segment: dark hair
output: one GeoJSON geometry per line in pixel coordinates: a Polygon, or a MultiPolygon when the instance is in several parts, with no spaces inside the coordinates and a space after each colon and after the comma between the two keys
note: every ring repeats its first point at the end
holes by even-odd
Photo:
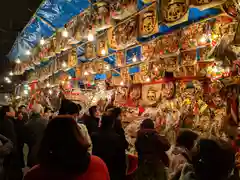
{"type": "Polygon", "coordinates": [[[75,114],[79,114],[79,109],[78,105],[73,102],[69,100],[64,99],[63,101],[62,99],[62,102],[61,107],[59,111],[59,115],[64,115],[68,114],[71,115],[75,114]]]}
{"type": "Polygon", "coordinates": [[[200,179],[208,180],[217,179],[221,180],[223,179],[227,179],[228,176],[234,167],[235,159],[235,155],[231,145],[221,140],[219,141],[208,139],[201,139],[198,143],[197,149],[196,153],[193,153],[193,165],[196,172],[197,177],[200,179]]]}
{"type": "Polygon", "coordinates": [[[50,121],[46,129],[40,146],[39,155],[40,165],[42,165],[48,169],[52,169],[69,173],[80,174],[84,173],[87,170],[90,159],[87,150],[89,146],[87,142],[82,135],[78,128],[78,126],[74,119],[69,116],[59,116],[50,121]]]}
{"type": "Polygon", "coordinates": [[[122,110],[120,109],[122,108],[117,107],[113,107],[115,108],[109,109],[109,110],[111,114],[111,117],[112,115],[115,119],[116,118],[120,115],[122,110]]]}
{"type": "Polygon", "coordinates": [[[26,108],[26,106],[24,105],[22,105],[17,108],[19,109],[26,108]]]}
{"type": "Polygon", "coordinates": [[[146,119],[141,123],[140,128],[141,129],[154,129],[154,122],[150,119],[146,119]]]}
{"type": "Polygon", "coordinates": [[[101,121],[101,129],[108,129],[113,128],[114,124],[114,118],[113,120],[112,116],[107,115],[103,115],[101,121]]]}
{"type": "Polygon", "coordinates": [[[10,106],[2,106],[0,110],[0,122],[2,120],[3,122],[5,115],[6,117],[6,113],[10,111],[10,106]]]}
{"type": "Polygon", "coordinates": [[[82,109],[82,106],[79,104],[77,104],[79,111],[83,110],[82,109]]]}
{"type": "Polygon", "coordinates": [[[180,132],[177,138],[176,143],[177,146],[182,146],[188,149],[189,150],[191,150],[193,148],[195,140],[198,138],[198,134],[190,130],[184,130],[180,131],[180,132]]]}
{"type": "Polygon", "coordinates": [[[97,106],[93,106],[89,108],[89,114],[90,116],[94,116],[94,112],[95,114],[97,110],[97,106]]]}

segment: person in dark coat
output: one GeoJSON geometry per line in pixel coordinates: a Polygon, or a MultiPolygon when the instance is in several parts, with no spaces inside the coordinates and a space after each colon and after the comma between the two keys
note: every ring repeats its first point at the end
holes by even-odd
{"type": "Polygon", "coordinates": [[[43,109],[41,105],[39,104],[35,104],[33,107],[33,111],[31,116],[29,122],[25,124],[25,141],[29,148],[28,158],[27,161],[27,165],[28,167],[32,167],[37,164],[38,164],[38,160],[37,155],[40,143],[46,127],[48,122],[40,116],[43,111],[43,109]]]}
{"type": "Polygon", "coordinates": [[[12,153],[13,146],[12,142],[4,136],[0,134],[0,178],[1,180],[4,179],[4,172],[5,170],[3,166],[4,158],[9,155],[10,155],[11,151],[12,153]]]}
{"type": "Polygon", "coordinates": [[[85,115],[83,118],[83,121],[86,126],[88,130],[89,135],[91,135],[93,133],[98,131],[99,123],[99,119],[100,118],[96,117],[97,110],[97,106],[93,106],[89,108],[89,115],[85,115]]]}
{"type": "Polygon", "coordinates": [[[169,150],[170,146],[169,142],[163,137],[158,134],[155,130],[153,121],[151,119],[147,119],[143,121],[143,122],[138,133],[137,138],[135,145],[136,149],[138,153],[138,168],[136,174],[136,180],[167,180],[167,173],[165,169],[165,168],[169,166],[169,161],[168,157],[166,153],[169,150]]]}
{"type": "Polygon", "coordinates": [[[0,110],[0,134],[1,134],[10,140],[13,144],[13,148],[11,154],[7,156],[4,159],[3,166],[4,170],[5,168],[4,179],[11,180],[21,180],[23,176],[22,169],[22,163],[20,154],[18,151],[18,140],[15,128],[14,120],[15,116],[15,114],[14,109],[9,106],[3,106],[0,110]]]}
{"type": "Polygon", "coordinates": [[[101,126],[98,132],[92,134],[93,151],[93,155],[95,155],[103,159],[107,166],[110,174],[111,180],[124,180],[125,178],[126,171],[125,158],[125,147],[124,142],[120,136],[115,131],[113,127],[114,125],[114,120],[111,116],[103,115],[102,117],[102,121],[101,126]]]}

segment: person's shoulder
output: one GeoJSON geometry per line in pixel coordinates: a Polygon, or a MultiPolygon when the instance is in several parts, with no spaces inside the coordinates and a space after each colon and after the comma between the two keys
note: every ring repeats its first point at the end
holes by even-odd
{"type": "Polygon", "coordinates": [[[103,168],[103,170],[106,166],[106,165],[102,159],[96,156],[92,155],[91,156],[90,167],[93,167],[101,169],[103,168]]]}
{"type": "Polygon", "coordinates": [[[35,165],[37,166],[32,167],[26,174],[24,177],[24,180],[30,180],[37,179],[37,176],[38,178],[41,173],[41,170],[40,165],[35,165]]]}

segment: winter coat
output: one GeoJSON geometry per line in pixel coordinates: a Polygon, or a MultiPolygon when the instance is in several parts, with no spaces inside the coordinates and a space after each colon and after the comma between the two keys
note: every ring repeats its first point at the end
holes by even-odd
{"type": "Polygon", "coordinates": [[[4,161],[4,158],[12,152],[13,146],[12,142],[4,136],[0,134],[0,179],[3,179],[4,175],[4,169],[3,165],[4,161]]]}
{"type": "Polygon", "coordinates": [[[166,168],[169,164],[168,155],[167,157],[166,151],[169,150],[170,146],[167,140],[163,137],[157,134],[158,133],[154,130],[144,130],[138,132],[137,140],[136,141],[135,146],[138,153],[138,168],[136,174],[136,180],[167,180],[167,175],[166,168]]]}
{"type": "Polygon", "coordinates": [[[34,112],[30,118],[29,123],[28,121],[25,125],[25,141],[27,144],[29,148],[28,159],[27,164],[29,167],[33,167],[34,165],[38,164],[37,155],[40,144],[46,127],[48,122],[42,118],[40,114],[34,112]]]}
{"type": "Polygon", "coordinates": [[[101,158],[106,164],[108,168],[110,174],[111,180],[121,180],[125,179],[126,171],[125,147],[125,145],[121,137],[112,129],[108,129],[104,130],[102,129],[98,131],[100,132],[94,133],[92,135],[93,151],[93,155],[95,155],[101,158]]]}
{"type": "Polygon", "coordinates": [[[169,176],[171,180],[174,176],[176,176],[180,171],[181,173],[182,168],[184,167],[185,163],[190,163],[191,161],[191,157],[190,153],[187,149],[183,147],[175,146],[169,153],[170,162],[169,169],[169,176]]]}
{"type": "Polygon", "coordinates": [[[89,135],[91,136],[92,133],[97,132],[98,132],[99,122],[100,121],[99,118],[94,117],[92,116],[84,115],[86,116],[82,117],[83,121],[86,126],[88,130],[89,135]]]}

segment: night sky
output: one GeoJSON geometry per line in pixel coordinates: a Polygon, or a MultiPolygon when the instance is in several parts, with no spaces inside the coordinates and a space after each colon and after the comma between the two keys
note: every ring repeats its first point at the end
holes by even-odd
{"type": "MultiPolygon", "coordinates": [[[[10,87],[3,83],[4,76],[8,75],[8,73],[11,69],[11,63],[9,63],[9,61],[6,56],[11,49],[12,46],[15,40],[18,35],[28,22],[40,4],[42,0],[2,0],[0,6],[0,91],[7,90],[9,90],[10,87]],[[1,85],[4,85],[4,88],[1,88],[1,85]]],[[[17,83],[18,78],[23,79],[20,77],[15,77],[14,80],[17,83]]]]}

